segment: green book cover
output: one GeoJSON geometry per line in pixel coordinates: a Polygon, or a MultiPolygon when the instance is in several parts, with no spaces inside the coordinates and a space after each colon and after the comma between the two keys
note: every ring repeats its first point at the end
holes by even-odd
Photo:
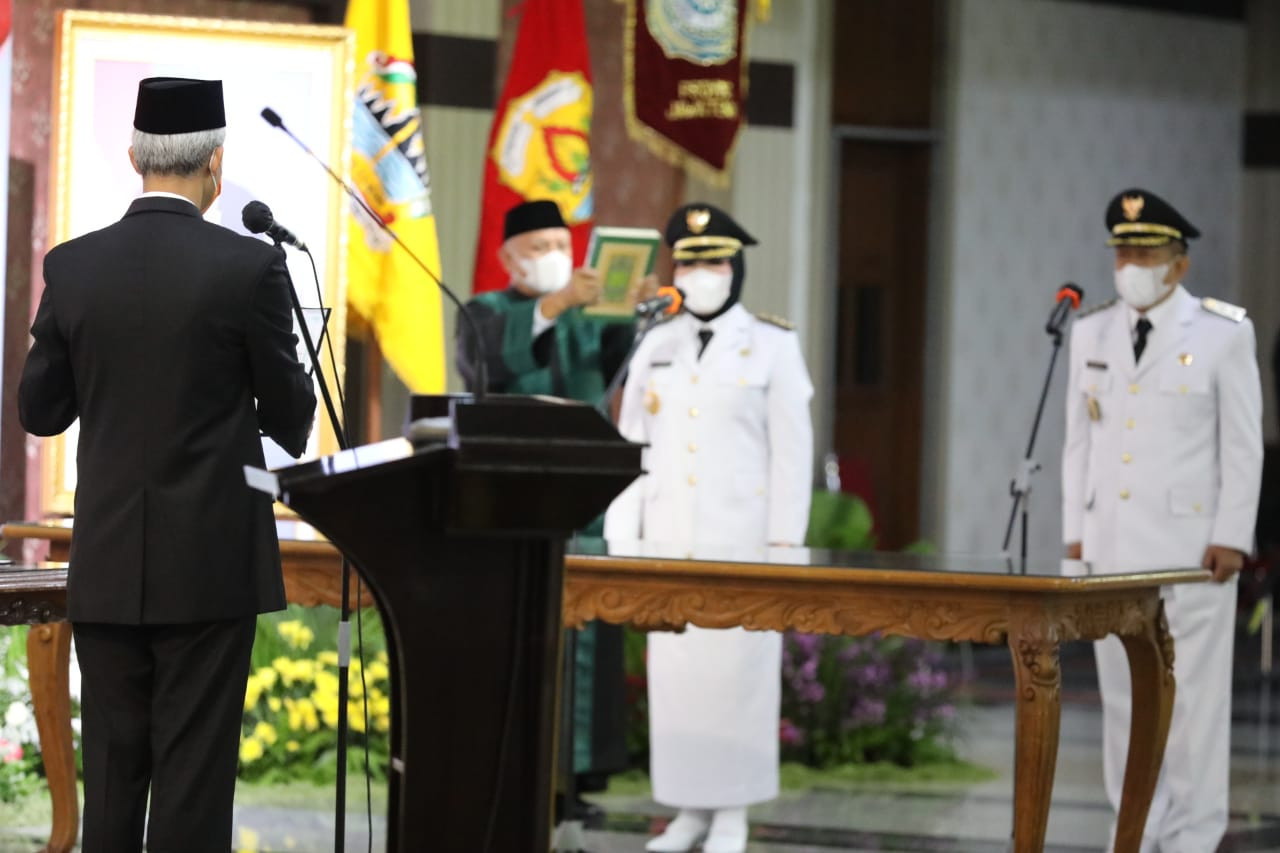
{"type": "Polygon", "coordinates": [[[600,273],[602,288],[600,301],[584,309],[584,313],[603,318],[632,319],[635,307],[630,295],[634,284],[654,271],[661,235],[656,229],[598,226],[591,233],[585,264],[600,273]]]}

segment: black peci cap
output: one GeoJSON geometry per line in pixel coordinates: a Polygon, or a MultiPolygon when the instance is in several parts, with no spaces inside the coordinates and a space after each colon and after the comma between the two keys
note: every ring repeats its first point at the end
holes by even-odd
{"type": "Polygon", "coordinates": [[[222,82],[218,80],[206,80],[166,77],[154,77],[140,80],[135,111],[134,126],[137,130],[158,135],[181,134],[226,128],[222,82]]]}
{"type": "Polygon", "coordinates": [[[568,228],[556,203],[550,200],[536,200],[522,203],[513,207],[505,213],[503,237],[504,241],[520,234],[548,228],[568,228]]]}

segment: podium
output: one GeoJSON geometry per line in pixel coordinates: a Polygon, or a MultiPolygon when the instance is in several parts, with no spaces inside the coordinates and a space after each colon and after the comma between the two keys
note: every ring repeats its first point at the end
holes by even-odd
{"type": "Polygon", "coordinates": [[[592,407],[570,401],[531,397],[418,396],[411,400],[409,437],[365,446],[273,472],[245,469],[250,485],[269,491],[327,537],[352,561],[371,590],[384,621],[392,678],[387,851],[547,852],[551,836],[565,540],[590,522],[640,473],[640,446],[625,441],[592,407]]]}

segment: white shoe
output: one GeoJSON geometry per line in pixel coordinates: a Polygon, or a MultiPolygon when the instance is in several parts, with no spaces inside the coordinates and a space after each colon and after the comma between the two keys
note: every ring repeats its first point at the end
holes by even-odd
{"type": "Polygon", "coordinates": [[[748,835],[747,808],[719,809],[713,813],[708,834],[702,848],[705,853],[745,853],[748,835]]]}
{"type": "Polygon", "coordinates": [[[645,848],[650,853],[688,853],[706,836],[710,823],[710,813],[705,811],[682,809],[666,828],[663,833],[648,841],[645,848]]]}

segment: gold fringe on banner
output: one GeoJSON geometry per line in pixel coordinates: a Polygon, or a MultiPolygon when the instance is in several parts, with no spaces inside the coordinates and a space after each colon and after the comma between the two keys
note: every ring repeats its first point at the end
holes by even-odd
{"type": "Polygon", "coordinates": [[[756,6],[757,18],[760,22],[765,23],[771,21],[772,15],[772,0],[756,0],[756,6]]]}
{"type": "MultiPolygon", "coordinates": [[[[636,112],[634,95],[635,79],[635,60],[634,53],[636,18],[636,3],[648,0],[618,0],[626,4],[624,42],[624,114],[627,133],[632,140],[642,144],[657,157],[672,166],[684,168],[687,173],[717,189],[726,189],[731,186],[734,157],[746,123],[745,115],[726,154],[724,169],[718,169],[639,120],[636,112]]],[[[747,50],[751,24],[749,15],[744,21],[739,57],[740,69],[740,106],[745,107],[749,87],[747,50]]],[[[746,11],[741,7],[751,0],[738,0],[740,13],[746,11]]],[[[756,0],[767,6],[770,0],[756,0]]]]}

